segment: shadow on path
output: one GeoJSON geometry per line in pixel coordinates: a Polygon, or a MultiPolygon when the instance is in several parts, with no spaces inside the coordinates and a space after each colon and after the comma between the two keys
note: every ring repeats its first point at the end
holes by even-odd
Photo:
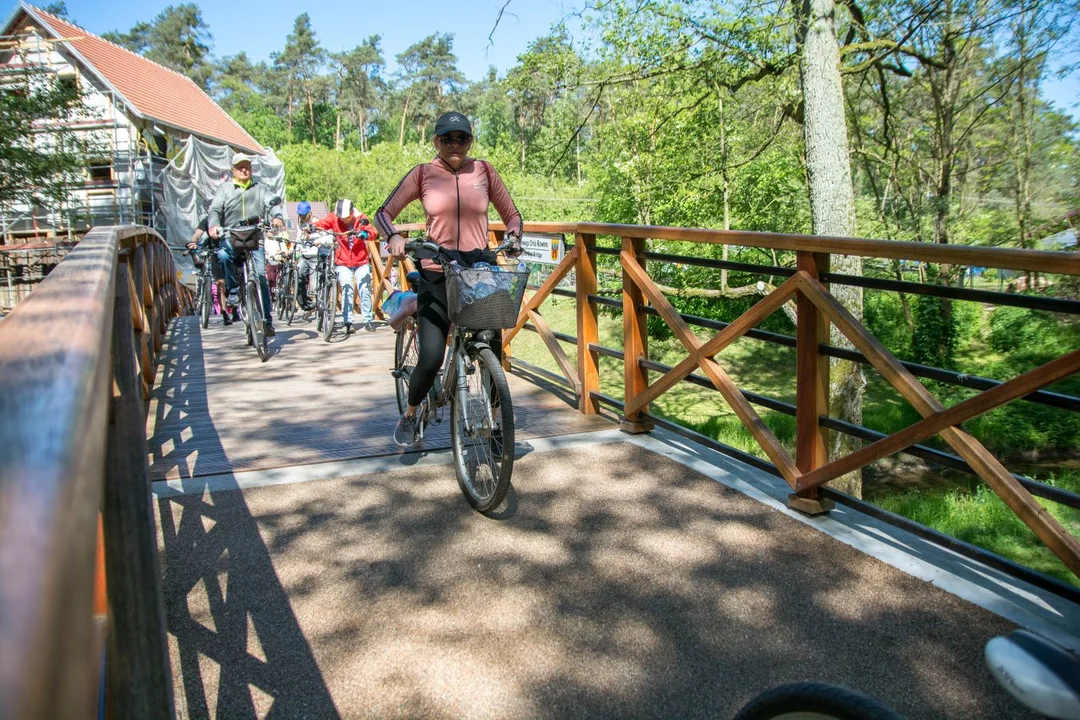
{"type": "MultiPolygon", "coordinates": [[[[337,710],[287,596],[276,575],[268,549],[241,492],[206,490],[202,492],[158,500],[160,539],[171,654],[180,717],[203,718],[303,717],[338,717],[337,710]]],[[[165,353],[166,360],[160,370],[177,390],[169,402],[158,402],[157,413],[186,411],[193,422],[206,421],[200,428],[203,448],[219,438],[207,416],[203,382],[183,382],[186,376],[205,372],[202,348],[196,324],[176,322],[172,327],[167,343],[184,348],[182,353],[165,353]]],[[[180,448],[191,433],[189,428],[165,439],[180,448]]]]}

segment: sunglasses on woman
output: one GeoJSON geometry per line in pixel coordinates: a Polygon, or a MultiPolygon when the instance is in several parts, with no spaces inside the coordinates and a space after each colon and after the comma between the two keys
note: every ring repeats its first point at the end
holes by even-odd
{"type": "Polygon", "coordinates": [[[444,135],[439,137],[442,143],[450,145],[463,145],[471,141],[472,139],[471,135],[457,134],[452,135],[444,135]]]}

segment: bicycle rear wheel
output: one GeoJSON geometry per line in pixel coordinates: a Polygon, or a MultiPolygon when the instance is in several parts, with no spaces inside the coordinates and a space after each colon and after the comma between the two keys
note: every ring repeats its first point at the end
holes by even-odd
{"type": "Polygon", "coordinates": [[[461,402],[456,389],[446,388],[451,394],[451,441],[459,486],[471,506],[481,513],[490,512],[500,505],[509,489],[514,457],[514,424],[512,403],[506,377],[493,351],[485,347],[465,361],[473,363],[473,371],[465,374],[467,389],[465,403],[461,402]]]}
{"type": "Polygon", "coordinates": [[[245,288],[245,301],[248,307],[249,319],[249,326],[251,330],[252,342],[261,360],[265,362],[269,357],[265,327],[265,312],[259,299],[259,289],[257,281],[249,281],[245,288]]]}
{"type": "Polygon", "coordinates": [[[211,292],[209,284],[204,277],[199,283],[199,290],[198,297],[201,326],[204,329],[208,327],[211,310],[211,292]]]}
{"type": "Polygon", "coordinates": [[[338,289],[336,278],[330,279],[324,278],[325,286],[325,301],[323,313],[322,332],[323,339],[329,343],[334,329],[337,306],[337,293],[338,289]]]}
{"type": "Polygon", "coordinates": [[[415,322],[410,318],[396,333],[395,350],[395,367],[394,372],[397,400],[400,415],[404,413],[408,405],[408,397],[409,383],[412,371],[415,367],[418,359],[418,349],[415,322]]]}

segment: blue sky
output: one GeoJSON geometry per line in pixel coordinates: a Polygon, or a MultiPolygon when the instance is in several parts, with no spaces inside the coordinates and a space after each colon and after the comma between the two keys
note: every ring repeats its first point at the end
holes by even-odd
{"type": "MultiPolygon", "coordinates": [[[[470,80],[482,78],[491,64],[503,72],[511,67],[530,41],[547,33],[548,28],[574,10],[574,5],[560,0],[512,0],[509,4],[490,43],[488,37],[505,0],[397,0],[355,3],[340,1],[284,2],[280,0],[207,2],[195,0],[213,37],[213,55],[220,57],[245,51],[254,60],[267,59],[271,51],[280,50],[298,15],[307,12],[321,46],[331,51],[350,50],[371,34],[381,34],[383,53],[388,62],[412,44],[433,33],[452,33],[459,67],[470,80]]],[[[181,4],[186,0],[148,0],[130,5],[112,0],[65,0],[70,19],[96,35],[112,30],[126,31],[138,21],[152,21],[166,6],[181,4]]],[[[5,16],[14,9],[15,3],[4,2],[5,16]]],[[[31,0],[31,4],[44,7],[50,0],[31,0]]]]}
{"type": "MultiPolygon", "coordinates": [[[[371,34],[381,34],[383,53],[393,70],[393,57],[413,43],[433,33],[452,33],[460,68],[470,81],[482,78],[491,64],[504,74],[531,40],[546,34],[552,24],[568,18],[572,34],[581,24],[571,14],[585,3],[581,0],[511,0],[490,43],[488,39],[504,0],[397,0],[356,3],[320,1],[298,2],[237,0],[211,3],[196,0],[213,36],[213,55],[220,57],[246,51],[254,60],[267,59],[271,51],[280,49],[297,16],[307,11],[321,45],[332,51],[351,49],[371,34]]],[[[147,0],[131,6],[112,0],[66,0],[69,16],[82,27],[97,34],[112,30],[126,31],[138,21],[151,21],[166,6],[179,4],[185,0],[147,0]]],[[[1080,119],[1080,73],[1074,72],[1068,79],[1047,81],[1044,93],[1057,107],[1080,119]]],[[[4,1],[5,18],[16,4],[4,1]]],[[[1080,55],[1072,56],[1070,62],[1080,62],[1080,55]]],[[[33,4],[46,5],[49,0],[38,0],[33,4]]]]}

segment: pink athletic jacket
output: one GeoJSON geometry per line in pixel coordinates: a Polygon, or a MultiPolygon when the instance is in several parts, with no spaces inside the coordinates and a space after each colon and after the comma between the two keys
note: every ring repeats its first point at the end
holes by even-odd
{"type": "Polygon", "coordinates": [[[489,164],[482,160],[468,159],[456,173],[437,157],[430,163],[414,167],[402,180],[374,215],[374,223],[385,239],[396,233],[392,222],[409,203],[417,199],[421,200],[427,219],[427,235],[444,248],[465,251],[488,248],[488,218],[487,213],[489,202],[494,205],[509,232],[520,234],[522,230],[522,219],[499,175],[489,164]]]}

